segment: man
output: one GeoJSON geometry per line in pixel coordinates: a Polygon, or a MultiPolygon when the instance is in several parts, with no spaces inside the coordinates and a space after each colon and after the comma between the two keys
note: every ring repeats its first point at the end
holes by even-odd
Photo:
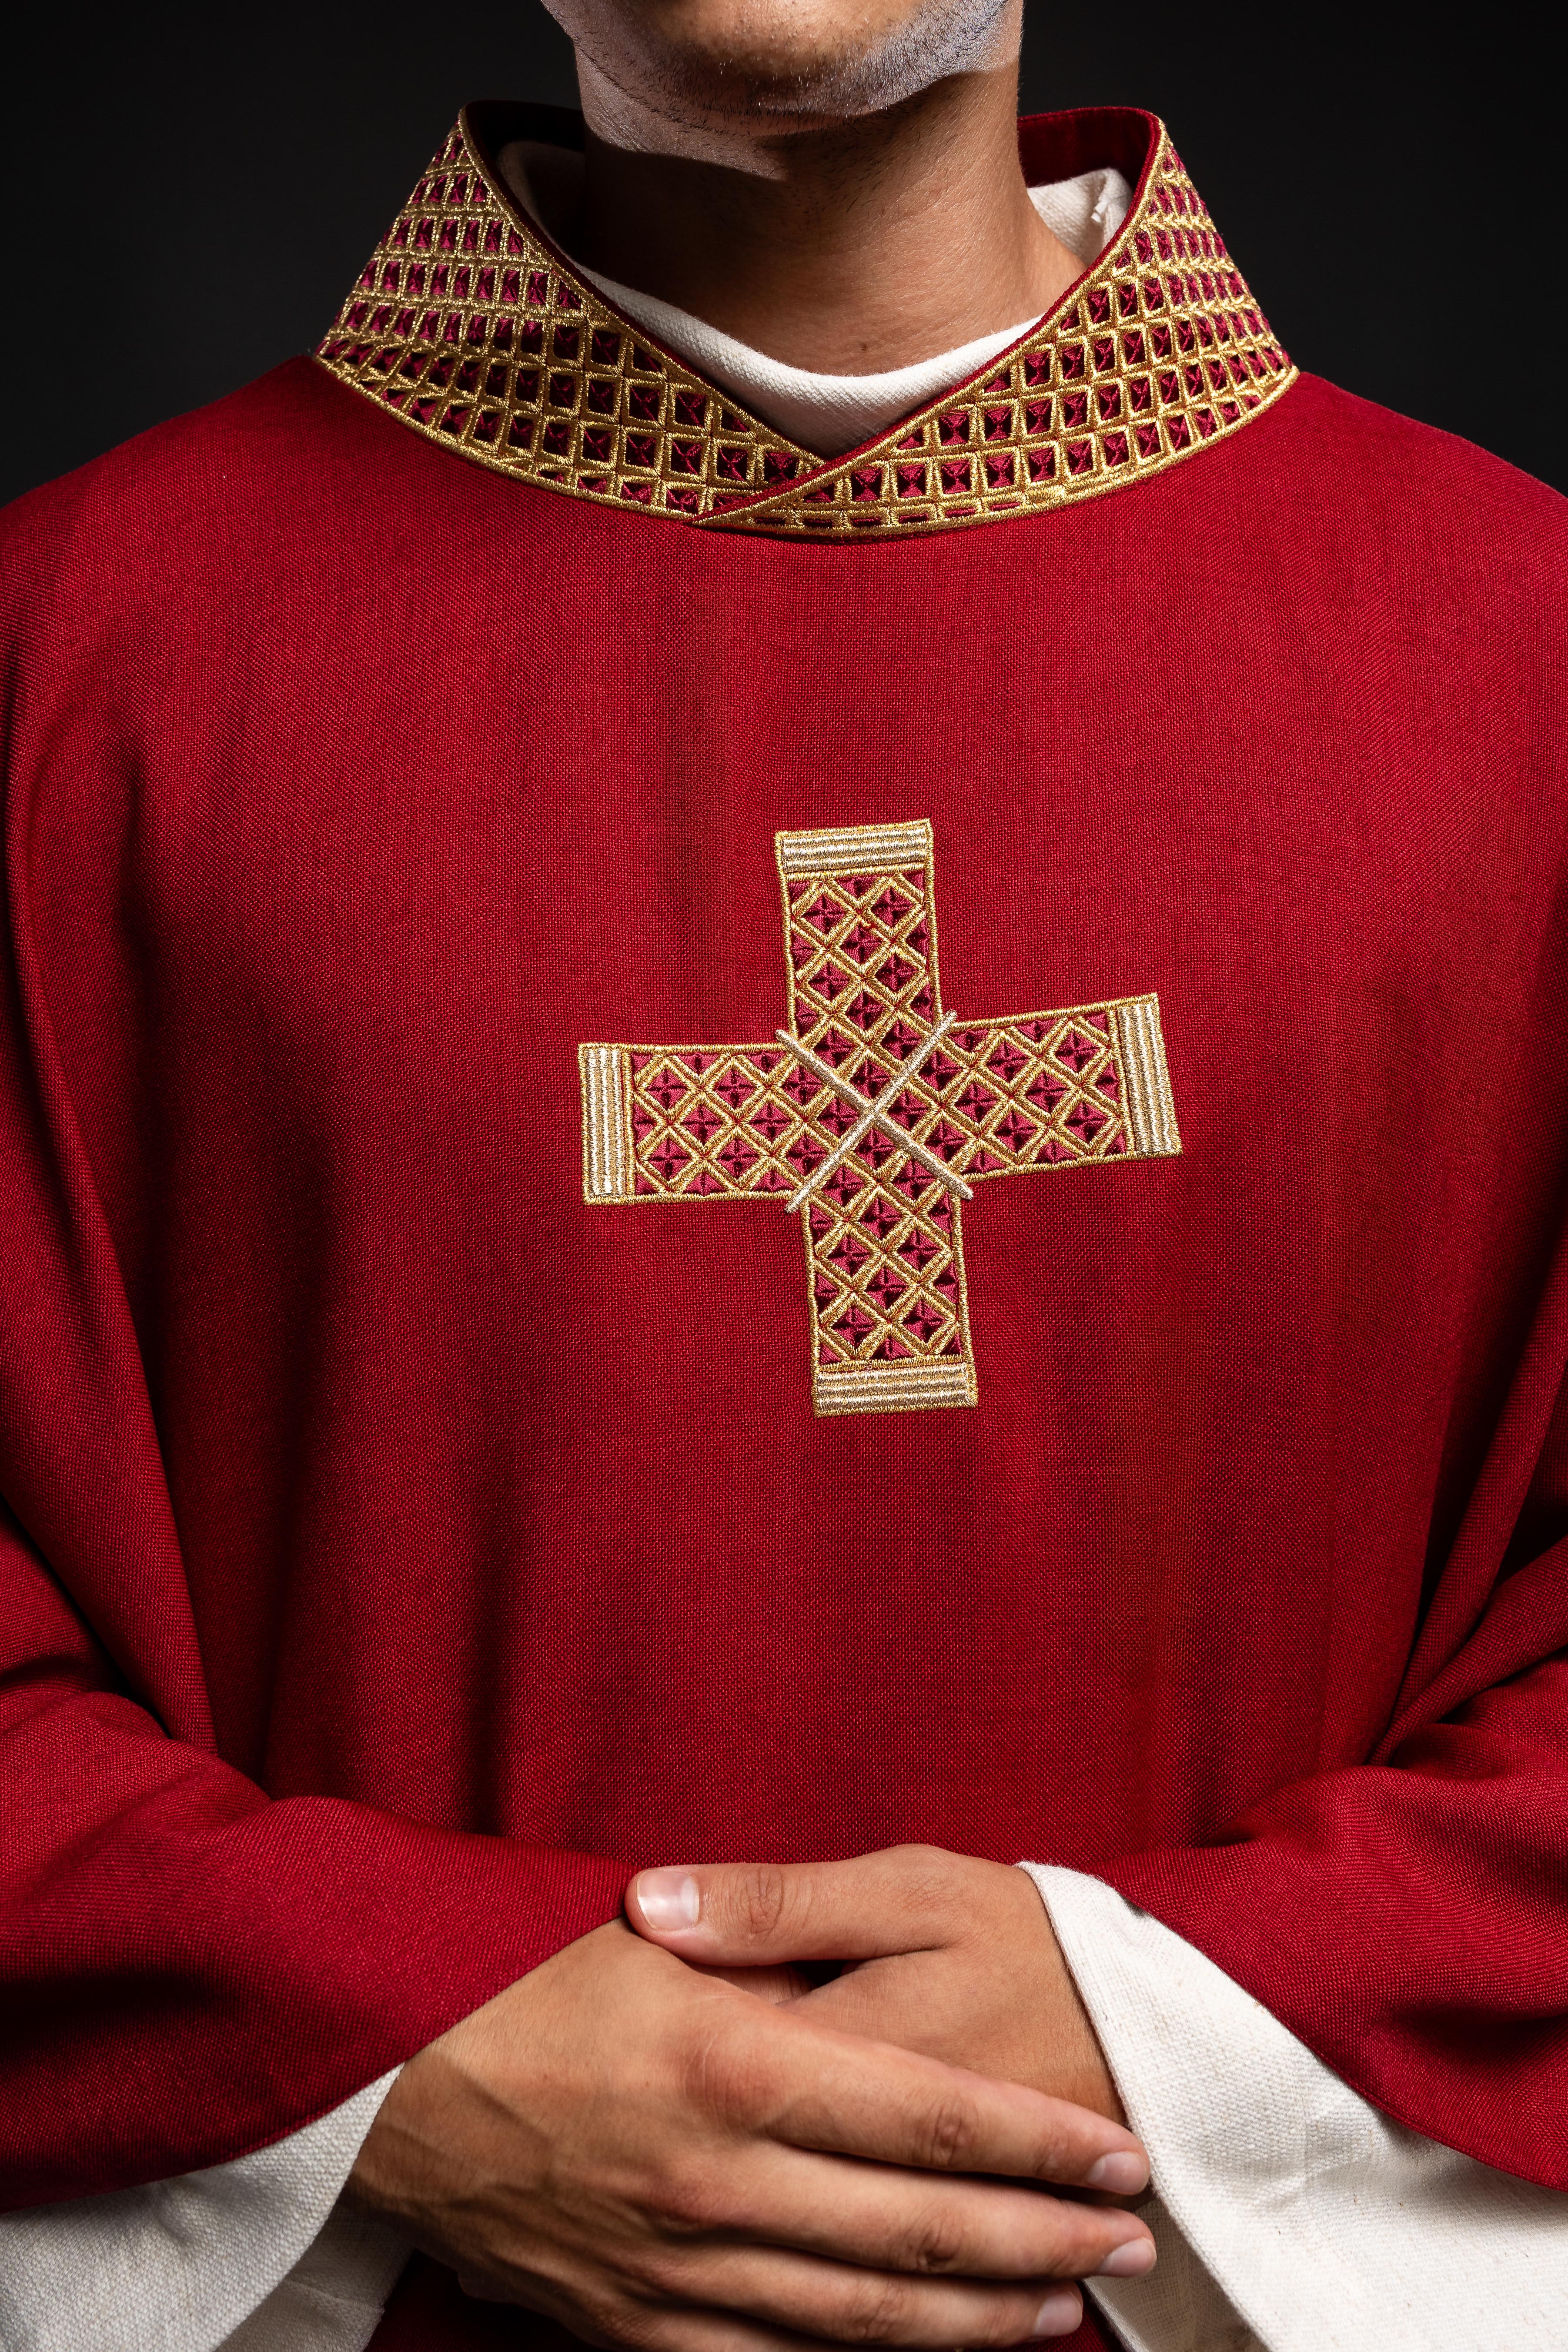
{"type": "MultiPolygon", "coordinates": [[[[521,108],[474,109],[381,245],[321,352],[13,510],[4,1106],[7,1816],[0,2338],[29,2347],[636,2345],[1007,2344],[1068,2332],[1150,2352],[1553,2343],[1568,2267],[1564,2158],[1564,1141],[1560,502],[1488,459],[1295,374],[1159,123],[1122,110],[1013,126],[1017,8],[734,6],[730,0],[590,0],[573,8],[586,129],[521,108]]],[[[1504,328],[1468,289],[1453,363],[1504,328]]]]}

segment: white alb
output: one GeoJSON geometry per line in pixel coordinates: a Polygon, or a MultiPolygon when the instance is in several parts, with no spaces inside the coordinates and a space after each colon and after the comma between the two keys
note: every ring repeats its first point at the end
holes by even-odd
{"type": "Polygon", "coordinates": [[[1162,2260],[1148,2281],[1093,2284],[1090,2290],[1132,2352],[1553,2352],[1568,2339],[1568,2197],[1486,2167],[1393,2122],[1352,2092],[1279,2021],[1197,1950],[1094,1877],[1026,1864],[1046,1903],[1068,1962],[1105,2048],[1131,2122],[1150,2150],[1155,2195],[1148,2212],[1162,2260]]]}
{"type": "Polygon", "coordinates": [[[394,2232],[338,2203],[348,2174],[395,2075],[395,2069],[310,2126],[245,2158],[147,2186],[0,2216],[0,2352],[214,2352],[221,2344],[241,2352],[364,2352],[409,2251],[394,2232]]]}

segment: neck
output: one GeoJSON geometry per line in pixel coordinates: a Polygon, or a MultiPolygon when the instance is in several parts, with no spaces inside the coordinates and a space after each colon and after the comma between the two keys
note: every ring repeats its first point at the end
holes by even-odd
{"type": "Polygon", "coordinates": [[[618,89],[578,51],[586,132],[585,171],[572,217],[548,224],[579,259],[605,277],[669,302],[778,360],[823,373],[860,374],[898,368],[1045,312],[1079,273],[1081,265],[1047,229],[1029,201],[1016,152],[1016,56],[957,70],[885,109],[766,126],[683,122],[618,89]]]}

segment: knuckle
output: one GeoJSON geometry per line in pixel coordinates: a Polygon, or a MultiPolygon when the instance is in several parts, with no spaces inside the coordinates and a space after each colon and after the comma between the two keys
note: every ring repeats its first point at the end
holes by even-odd
{"type": "Polygon", "coordinates": [[[661,2181],[653,2203],[653,2214],[662,2233],[679,2242],[708,2237],[723,2228],[730,2217],[730,2200],[719,2173],[693,2168],[672,2173],[661,2181]]]}
{"type": "Polygon", "coordinates": [[[969,1881],[974,1866],[967,1857],[960,1857],[942,1848],[925,1844],[910,1844],[899,1850],[910,1899],[931,1923],[952,1929],[968,1920],[969,1881]]]}
{"type": "Polygon", "coordinates": [[[961,2268],[967,2251],[963,2233],[954,2216],[933,2212],[920,2219],[906,2244],[906,2267],[920,2273],[942,2275],[961,2268]]]}
{"type": "Polygon", "coordinates": [[[1034,2315],[1032,2308],[1021,2307],[1016,2298],[998,2296],[993,2299],[982,2316],[966,2324],[966,2334],[974,2347],[1012,2347],[1029,2336],[1034,2315]]]}
{"type": "Polygon", "coordinates": [[[968,2168],[979,2138],[979,2119],[973,2101],[959,2090],[944,2093],[926,2113],[922,2120],[922,2160],[930,2168],[961,2170],[968,2168]]]}
{"type": "Polygon", "coordinates": [[[700,2273],[704,2257],[700,2249],[664,2242],[641,2247],[630,2258],[623,2256],[618,2267],[630,2306],[642,2316],[687,2300],[700,2273]]]}
{"type": "Polygon", "coordinates": [[[951,1885],[957,1871],[962,1870],[963,1859],[941,1847],[922,1843],[911,1843],[894,1850],[901,1868],[923,1885],[933,1886],[945,1886],[951,1885]]]}
{"type": "Polygon", "coordinates": [[[898,2280],[869,2277],[852,2289],[835,2326],[843,2331],[841,2340],[847,2345],[881,2345],[899,2341],[908,2329],[910,2298],[908,2291],[898,2280]]]}
{"type": "Polygon", "coordinates": [[[739,1923],[752,1940],[769,1940],[782,1926],[788,1907],[788,1882],[784,1869],[773,1865],[756,1865],[742,1873],[734,1892],[739,1923]]]}
{"type": "Polygon", "coordinates": [[[764,2037],[751,2029],[753,2021],[747,2017],[742,2031],[727,2021],[725,2031],[706,2035],[691,2053],[687,2083],[688,2093],[698,2108],[725,2131],[748,2130],[768,2111],[774,2089],[774,2064],[764,2037]]]}
{"type": "Polygon", "coordinates": [[[596,2333],[588,2339],[611,2347],[624,2347],[624,2352],[652,2352],[661,2337],[658,2315],[655,2309],[626,2299],[594,2315],[596,2333]]]}

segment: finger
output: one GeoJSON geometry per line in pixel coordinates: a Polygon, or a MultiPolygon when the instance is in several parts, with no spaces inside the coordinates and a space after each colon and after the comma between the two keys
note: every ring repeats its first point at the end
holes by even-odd
{"type": "Polygon", "coordinates": [[[1017,2084],[1002,2083],[909,2051],[807,2023],[795,2010],[742,2011],[731,2023],[727,2045],[708,2044],[694,2095],[705,2098],[730,2128],[801,2147],[931,2171],[989,2175],[1123,2191],[1142,2188],[1147,2179],[1147,2156],[1133,2135],[1092,2111],[1017,2084]],[[766,2019],[761,2032],[751,2021],[759,2013],[766,2019]]]}
{"type": "Polygon", "coordinates": [[[1068,2279],[1100,2273],[1111,2257],[1127,2252],[1117,2275],[1132,2275],[1152,2263],[1155,2248],[1145,2223],[1118,2207],[1086,2204],[999,2180],[952,2179],[786,2148],[759,2148],[706,2189],[697,2206],[672,2207],[662,2221],[668,2239],[768,2245],[877,2271],[1006,2281],[1068,2279]]]}
{"type": "Polygon", "coordinates": [[[753,1966],[767,1962],[864,1959],[943,1946],[963,1934],[968,1917],[962,1899],[966,1862],[938,1848],[908,1846],[845,1861],[796,1864],[747,1864],[647,1870],[633,1879],[624,1898],[627,1918],[637,1932],[689,1959],[753,1966]]]}
{"type": "Polygon", "coordinates": [[[964,2347],[1016,2346],[1047,2335],[1070,2332],[1082,2316],[1077,2290],[1049,2279],[1001,2285],[872,2271],[769,2250],[742,2247],[712,2252],[692,2267],[691,2285],[675,2291],[698,2302],[799,2335],[843,2345],[964,2347]]]}
{"type": "MultiPolygon", "coordinates": [[[[1063,2099],[1131,2128],[1104,2063],[1101,2044],[1065,1978],[1047,1969],[1043,1982],[1001,1963],[973,1966],[968,1953],[938,1953],[857,1964],[802,1995],[794,2005],[795,2016],[812,2025],[881,2041],[1063,2099]]],[[[1139,2194],[1147,2183],[1143,2158],[1129,2150],[1100,2178],[1108,2191],[1139,2194]]]]}
{"type": "MultiPolygon", "coordinates": [[[[639,2311],[633,2329],[618,2330],[613,2321],[598,2329],[593,2340],[607,2344],[634,2341],[640,2352],[819,2352],[822,2336],[767,2325],[732,2312],[698,2306],[661,2306],[649,2311],[639,2311]]],[[[1082,2301],[1075,2289],[1061,2287],[1043,2297],[1029,2339],[1072,2335],[1082,2323],[1082,2301]]]]}

